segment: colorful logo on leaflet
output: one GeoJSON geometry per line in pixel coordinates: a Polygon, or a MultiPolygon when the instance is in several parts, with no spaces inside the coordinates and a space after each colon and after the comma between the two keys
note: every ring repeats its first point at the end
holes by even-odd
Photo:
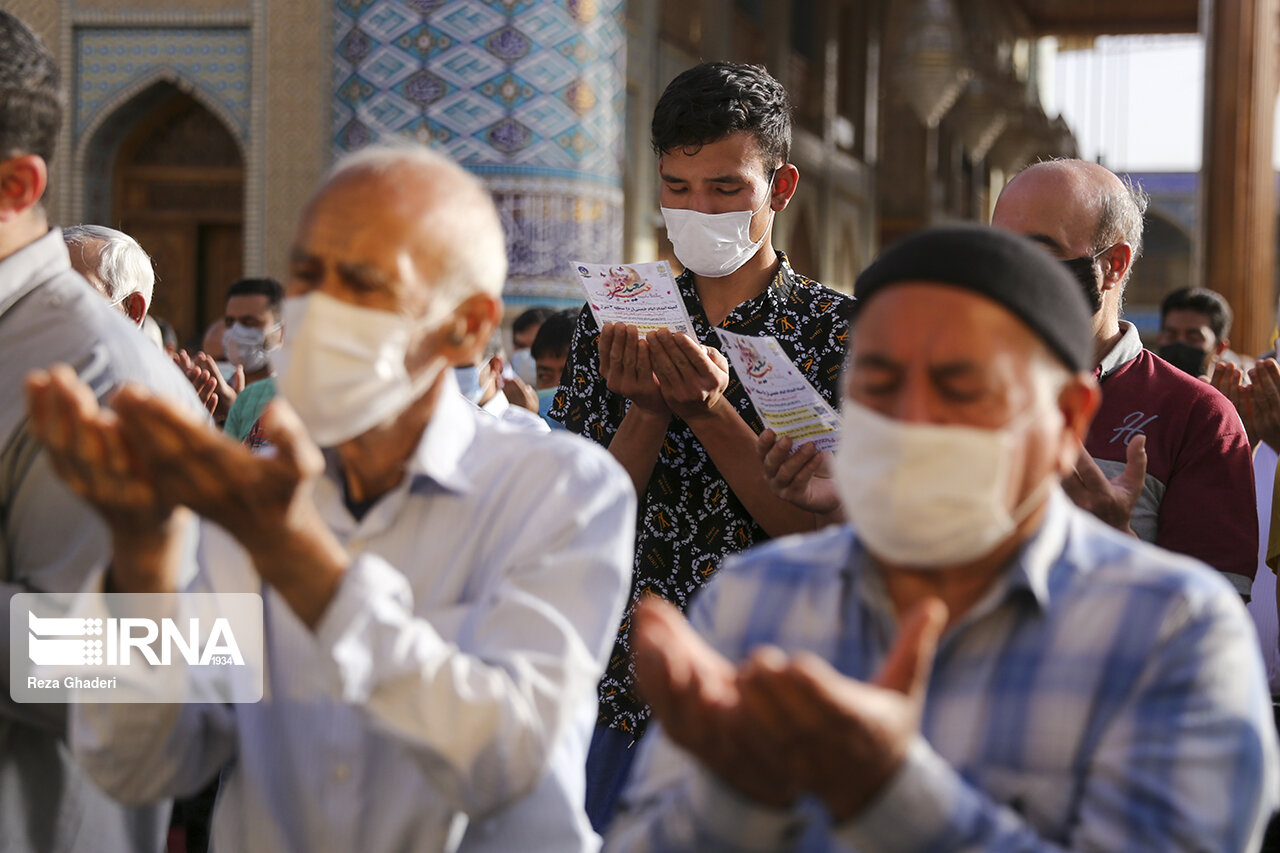
{"type": "Polygon", "coordinates": [[[642,277],[631,267],[623,265],[609,268],[608,274],[604,274],[608,297],[615,299],[631,299],[635,298],[651,289],[651,284],[642,277]]]}
{"type": "Polygon", "coordinates": [[[772,370],[772,365],[749,343],[743,341],[738,344],[739,352],[747,368],[748,375],[756,379],[761,379],[772,370]]]}

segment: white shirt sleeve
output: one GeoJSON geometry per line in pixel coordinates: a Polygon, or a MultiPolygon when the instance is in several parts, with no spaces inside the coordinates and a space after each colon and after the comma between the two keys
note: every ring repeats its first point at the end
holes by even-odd
{"type": "MultiPolygon", "coordinates": [[[[70,706],[70,741],[74,757],[104,791],[123,804],[138,805],[194,794],[203,788],[235,754],[236,742],[234,711],[229,705],[206,703],[133,703],[105,704],[75,703],[70,706]]],[[[203,575],[193,578],[196,561],[194,549],[202,527],[198,522],[191,527],[180,577],[190,580],[186,591],[207,592],[203,575]]],[[[103,591],[106,571],[95,573],[75,601],[78,616],[103,607],[97,595],[103,591]]],[[[142,685],[151,674],[146,666],[135,666],[124,676],[142,685]]]]}
{"type": "MultiPolygon", "coordinates": [[[[528,509],[518,530],[475,532],[497,542],[486,551],[490,559],[468,570],[484,580],[456,616],[462,625],[449,643],[416,605],[407,575],[373,553],[355,559],[315,632],[315,640],[336,664],[341,700],[363,706],[375,726],[403,741],[425,766],[438,790],[456,807],[475,817],[497,810],[532,790],[545,774],[554,745],[586,702],[591,702],[628,592],[633,550],[634,495],[625,474],[603,454],[596,451],[564,455],[558,462],[565,470],[540,484],[541,494],[526,498],[528,509]]],[[[421,553],[425,567],[450,556],[421,553]]]]}

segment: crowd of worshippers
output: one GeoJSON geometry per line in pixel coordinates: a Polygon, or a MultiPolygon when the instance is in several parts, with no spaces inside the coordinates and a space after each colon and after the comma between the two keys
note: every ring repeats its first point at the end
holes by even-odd
{"type": "Polygon", "coordinates": [[[156,278],[143,246],[101,225],[54,228],[42,203],[62,116],[59,68],[31,28],[0,10],[0,578],[7,602],[20,592],[250,592],[262,595],[268,684],[259,703],[29,705],[0,697],[0,851],[648,851],[1255,850],[1279,843],[1267,832],[1280,800],[1274,696],[1280,693],[1276,582],[1280,534],[1271,524],[1280,434],[1280,366],[1229,351],[1230,307],[1210,289],[1171,293],[1153,353],[1121,314],[1125,285],[1141,254],[1145,195],[1098,164],[1065,159],[1031,165],[1004,186],[990,224],[927,228],[886,249],[852,282],[817,283],[773,245],[773,226],[798,190],[787,92],[762,66],[702,63],[672,79],[653,110],[652,141],[690,334],[596,321],[591,310],[526,310],[502,336],[505,233],[484,185],[440,153],[407,143],[376,144],[338,160],[299,215],[286,284],[254,277],[230,285],[223,317],[185,351],[147,317],[156,278]],[[840,414],[839,446],[832,454],[766,430],[715,331],[774,336],[796,369],[840,414]]]}

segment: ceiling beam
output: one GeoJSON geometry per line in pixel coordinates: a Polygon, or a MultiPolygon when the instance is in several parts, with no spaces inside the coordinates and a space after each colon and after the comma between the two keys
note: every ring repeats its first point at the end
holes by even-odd
{"type": "Polygon", "coordinates": [[[1046,0],[1014,0],[1025,14],[1035,36],[1053,35],[1092,36],[1138,34],[1193,33],[1198,31],[1199,4],[1193,0],[1138,0],[1105,2],[1046,0]]]}

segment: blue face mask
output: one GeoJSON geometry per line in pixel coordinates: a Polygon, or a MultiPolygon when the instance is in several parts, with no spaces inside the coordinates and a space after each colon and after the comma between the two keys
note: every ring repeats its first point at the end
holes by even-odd
{"type": "Polygon", "coordinates": [[[552,429],[565,429],[564,425],[548,416],[553,403],[558,388],[555,387],[536,390],[539,403],[539,408],[538,413],[552,429]]]}
{"type": "Polygon", "coordinates": [[[454,374],[461,393],[476,405],[480,405],[486,389],[480,384],[480,366],[473,365],[465,367],[454,367],[454,374]]]}

